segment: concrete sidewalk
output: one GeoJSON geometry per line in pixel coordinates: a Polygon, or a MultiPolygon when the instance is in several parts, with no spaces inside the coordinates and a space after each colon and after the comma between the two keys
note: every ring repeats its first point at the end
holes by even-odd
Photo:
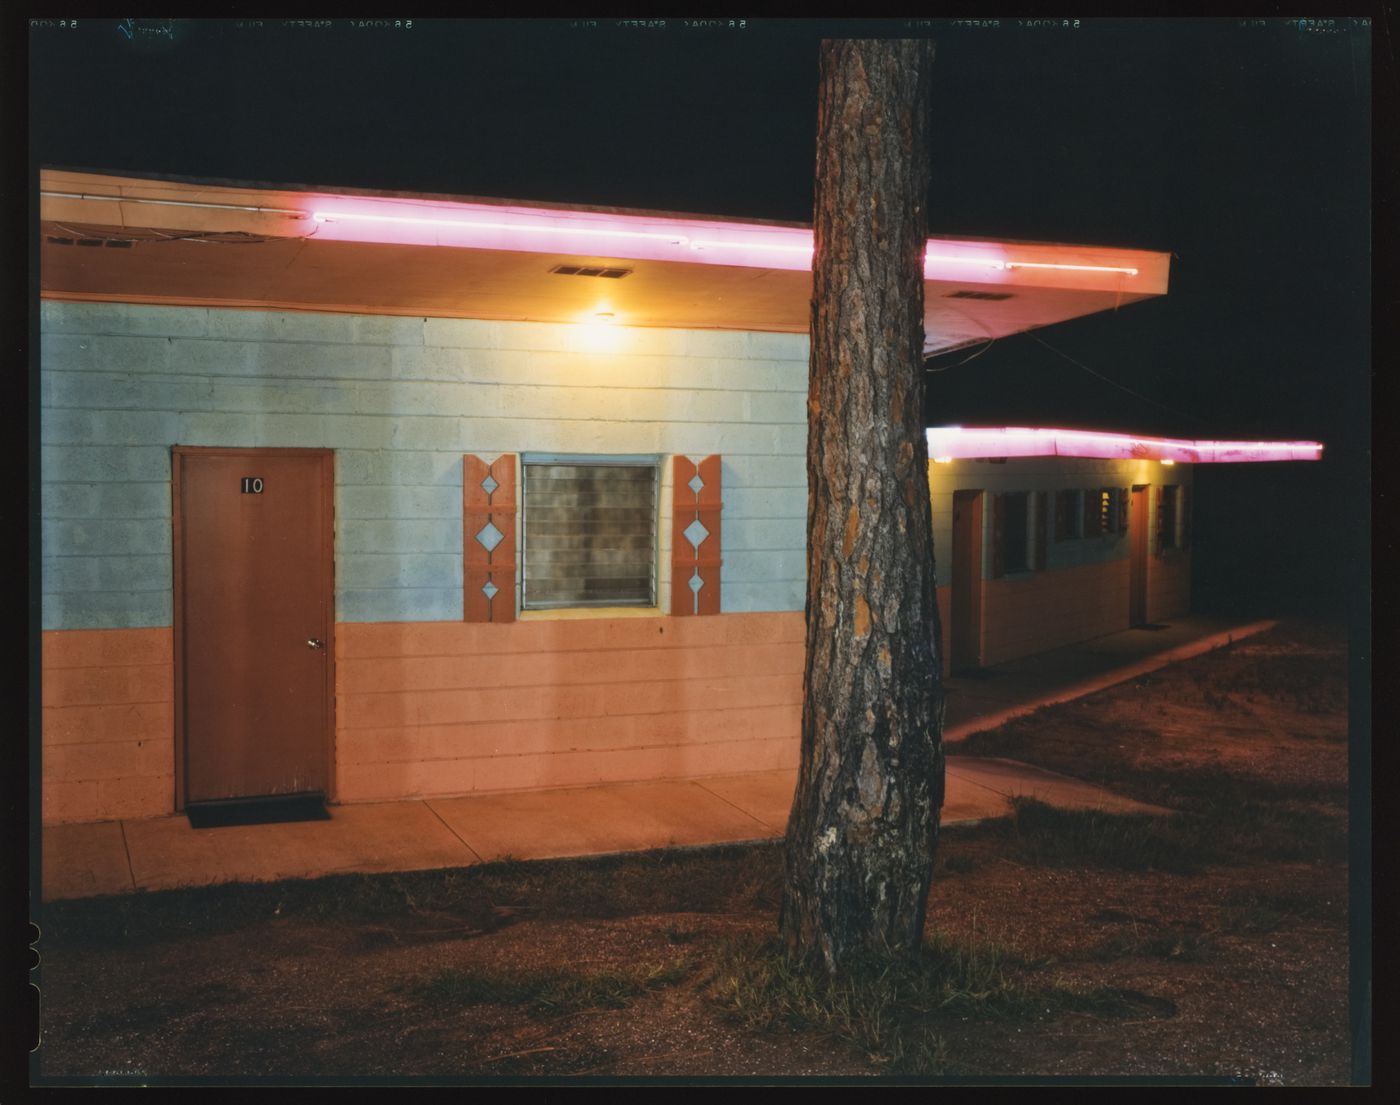
{"type": "MultiPolygon", "coordinates": [[[[665,847],[774,839],[783,835],[796,781],[795,769],[706,778],[335,806],[328,821],[193,829],[183,815],[130,821],[50,825],[43,829],[42,893],[51,900],[220,883],[460,867],[504,858],[535,859],[615,853],[665,847]]],[[[1117,812],[1163,812],[1082,781],[1012,761],[956,756],[958,739],[1049,703],[1069,700],[1272,626],[1271,621],[1243,625],[1190,617],[1160,631],[1134,630],[949,681],[946,738],[950,743],[943,825],[1004,816],[1014,796],[1032,796],[1063,808],[1105,808],[1117,812]]]]}

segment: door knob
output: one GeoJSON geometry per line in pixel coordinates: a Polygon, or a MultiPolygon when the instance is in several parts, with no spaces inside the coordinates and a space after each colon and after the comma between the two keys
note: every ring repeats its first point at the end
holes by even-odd
{"type": "Polygon", "coordinates": [[[309,648],[316,649],[324,649],[324,643],[321,639],[311,638],[306,641],[309,648]]]}

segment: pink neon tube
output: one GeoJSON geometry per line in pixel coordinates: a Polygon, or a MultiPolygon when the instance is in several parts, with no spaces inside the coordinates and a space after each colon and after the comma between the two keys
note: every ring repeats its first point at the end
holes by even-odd
{"type": "Polygon", "coordinates": [[[1276,461],[1315,461],[1321,458],[1324,446],[1314,441],[1196,441],[1066,429],[1009,427],[1003,428],[942,427],[927,429],[929,457],[941,459],[971,459],[1049,456],[1112,459],[1167,460],[1184,463],[1228,463],[1276,461]]]}
{"type": "MultiPolygon", "coordinates": [[[[442,204],[347,197],[322,197],[311,212],[317,239],[604,256],[803,271],[811,268],[814,235],[810,229],[688,219],[475,204],[442,204]]],[[[976,269],[1006,272],[1016,269],[1058,270],[1118,277],[1137,277],[1139,270],[1133,267],[1013,259],[1007,255],[1011,247],[998,243],[930,240],[924,256],[925,279],[954,278],[976,269]]]]}

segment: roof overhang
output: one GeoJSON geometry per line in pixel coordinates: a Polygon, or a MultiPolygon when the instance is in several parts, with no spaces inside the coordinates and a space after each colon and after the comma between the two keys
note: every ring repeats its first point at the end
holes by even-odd
{"type": "MultiPolygon", "coordinates": [[[[41,173],[41,294],[50,298],[580,323],[602,317],[627,325],[806,333],[810,323],[812,230],[801,225],[459,197],[141,178],[47,169],[41,173]],[[629,270],[623,279],[556,274],[560,266],[629,270]]],[[[940,352],[1117,307],[1167,292],[1169,254],[1148,251],[1007,241],[930,238],[924,265],[926,352],[940,352]]]]}
{"type": "Polygon", "coordinates": [[[1049,456],[1132,460],[1145,459],[1170,463],[1222,463],[1320,460],[1324,446],[1314,441],[1198,441],[1068,429],[1008,427],[1004,428],[936,427],[927,430],[929,457],[937,462],[958,459],[976,459],[1049,456]]]}

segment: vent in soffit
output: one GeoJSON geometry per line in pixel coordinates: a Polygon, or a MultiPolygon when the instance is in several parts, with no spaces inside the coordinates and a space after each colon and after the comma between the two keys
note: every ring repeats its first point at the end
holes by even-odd
{"type": "Polygon", "coordinates": [[[942,298],[968,299],[990,301],[1006,300],[1014,297],[1012,293],[1006,293],[963,290],[959,290],[947,294],[942,298]]]}
{"type": "Polygon", "coordinates": [[[620,279],[630,274],[633,270],[618,268],[609,268],[590,266],[559,265],[548,271],[560,275],[620,279]]]}

